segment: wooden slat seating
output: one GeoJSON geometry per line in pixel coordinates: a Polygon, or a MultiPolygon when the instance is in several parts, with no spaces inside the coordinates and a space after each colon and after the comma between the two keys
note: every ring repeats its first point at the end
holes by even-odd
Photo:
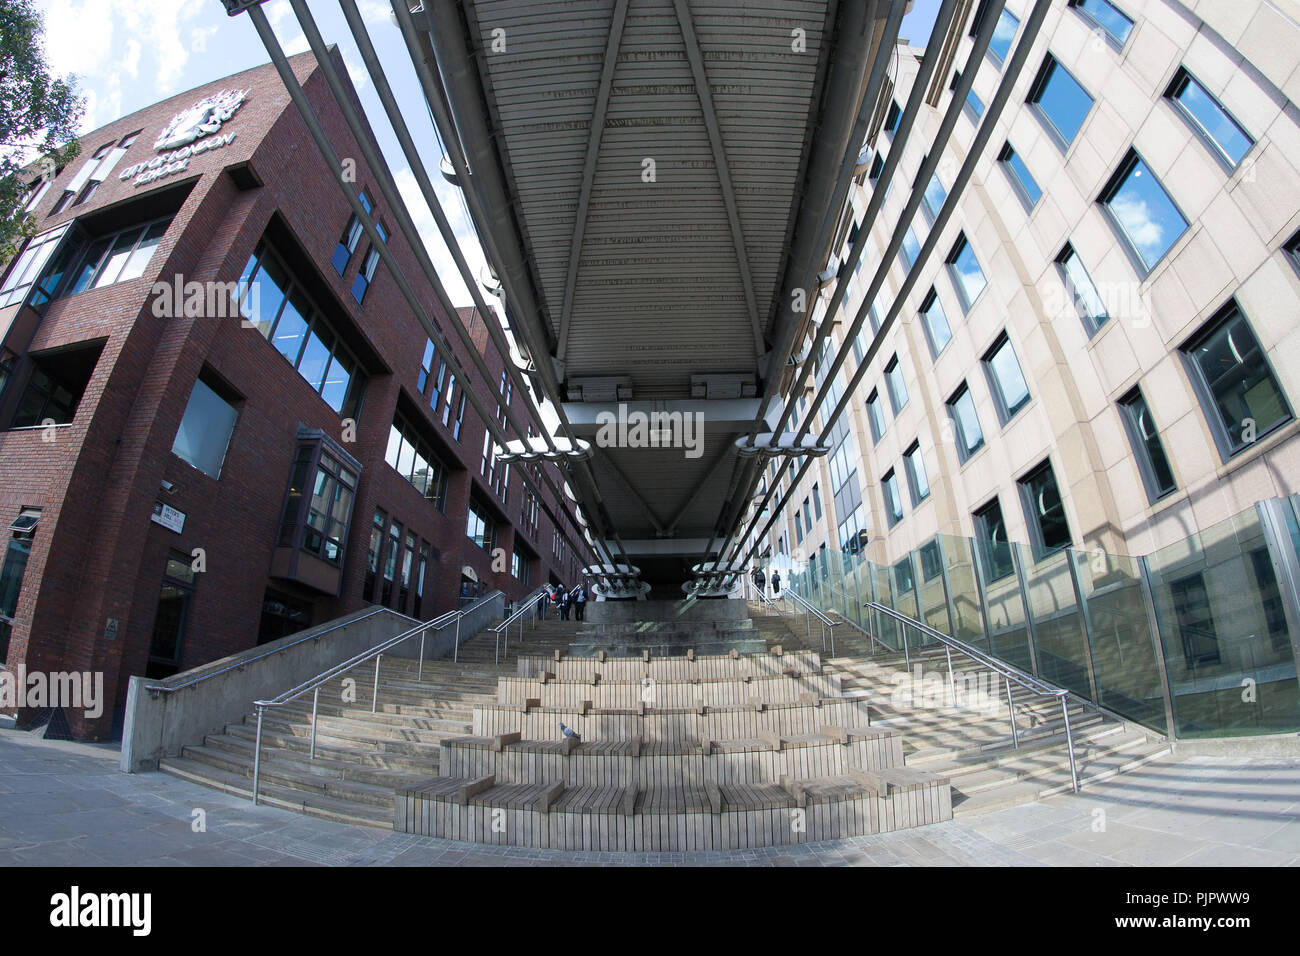
{"type": "Polygon", "coordinates": [[[742,706],[756,702],[779,703],[798,702],[805,693],[819,699],[841,696],[841,679],[836,676],[817,674],[794,674],[788,675],[762,676],[746,679],[703,679],[691,682],[656,680],[652,678],[631,681],[605,680],[602,676],[590,681],[537,678],[502,678],[498,684],[498,704],[519,705],[530,699],[540,700],[540,706],[561,709],[581,709],[585,701],[594,709],[609,710],[635,709],[644,702],[647,709],[666,710],[695,708],[702,704],[712,707],[742,706]]]}
{"type": "Polygon", "coordinates": [[[731,656],[727,655],[703,655],[690,659],[683,657],[651,657],[648,662],[642,657],[588,657],[566,656],[558,659],[524,655],[517,660],[517,677],[538,678],[549,673],[555,680],[588,681],[597,673],[603,681],[637,681],[647,676],[658,681],[718,680],[781,674],[784,670],[792,668],[802,674],[821,673],[821,657],[816,652],[800,651],[776,655],[768,653],[731,656]]]}
{"type": "Polygon", "coordinates": [[[443,740],[439,759],[441,778],[395,793],[395,828],[409,832],[503,845],[602,850],[678,851],[784,845],[895,829],[952,818],[948,780],[904,767],[902,739],[897,732],[870,726],[870,701],[841,697],[839,680],[821,672],[821,658],[811,651],[787,654],[775,647],[767,654],[689,655],[677,658],[591,657],[520,658],[517,677],[498,680],[498,702],[474,708],[473,735],[443,740]],[[644,677],[654,679],[654,701],[642,700],[644,677]],[[580,735],[581,740],[562,735],[561,723],[580,735]]]}
{"type": "Polygon", "coordinates": [[[647,709],[643,715],[639,710],[590,708],[585,712],[573,709],[518,705],[486,705],[474,708],[472,734],[476,737],[518,732],[526,740],[559,739],[561,722],[579,734],[584,741],[641,739],[647,741],[683,741],[698,746],[701,740],[747,739],[766,734],[793,735],[815,733],[820,726],[866,727],[870,725],[869,703],[865,698],[830,698],[817,703],[797,702],[668,710],[647,709]]]}
{"type": "Polygon", "coordinates": [[[468,779],[491,775],[499,784],[546,780],[563,781],[568,787],[587,786],[647,787],[663,784],[702,786],[706,784],[775,783],[785,776],[800,778],[838,776],[858,770],[882,770],[903,765],[902,740],[895,732],[862,728],[834,734],[815,734],[798,737],[708,742],[708,747],[686,747],[625,741],[580,743],[567,752],[562,741],[520,741],[498,746],[499,738],[463,737],[444,740],[439,765],[443,774],[468,779]]]}

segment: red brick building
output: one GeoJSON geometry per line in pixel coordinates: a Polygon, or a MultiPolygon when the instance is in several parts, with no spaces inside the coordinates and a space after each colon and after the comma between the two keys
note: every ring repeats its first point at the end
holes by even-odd
{"type": "Polygon", "coordinates": [[[102,671],[110,706],[97,722],[69,715],[77,737],[110,737],[132,674],[166,676],[377,602],[425,620],[456,606],[461,593],[498,588],[515,598],[548,581],[574,583],[584,555],[574,555],[513,470],[485,459],[485,426],[464,397],[468,386],[492,409],[505,400],[526,421],[524,402],[502,390],[504,364],[476,310],[443,316],[356,149],[310,53],[290,61],[341,155],[357,157],[355,188],[390,235],[389,247],[470,377],[460,381],[445,367],[360,228],[270,64],[181,94],[86,135],[80,156],[30,195],[38,233],[5,269],[0,298],[0,660],[35,671],[102,671]],[[494,376],[481,382],[451,327],[464,322],[494,376]]]}

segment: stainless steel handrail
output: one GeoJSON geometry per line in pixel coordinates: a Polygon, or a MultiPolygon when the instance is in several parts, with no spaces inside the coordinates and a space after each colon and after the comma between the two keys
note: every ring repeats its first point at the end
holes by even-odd
{"type": "Polygon", "coordinates": [[[1079,784],[1068,704],[1069,690],[1047,684],[1015,667],[990,656],[972,646],[943,633],[930,626],[877,602],[865,602],[863,606],[888,616],[903,624],[902,641],[906,665],[910,669],[910,657],[906,627],[910,626],[945,645],[950,691],[955,702],[955,686],[952,663],[952,651],[956,650],[982,665],[1003,676],[1009,709],[1013,747],[1018,750],[1019,744],[1011,687],[1012,680],[1036,695],[1054,697],[1060,701],[1066,734],[1073,791],[1079,792],[1079,784]]]}
{"type": "Polygon", "coordinates": [[[214,671],[199,676],[179,684],[171,685],[154,684],[145,686],[145,690],[168,693],[173,692],[234,670],[241,669],[254,662],[287,650],[302,643],[316,639],[329,632],[345,627],[383,612],[387,611],[397,616],[406,616],[381,606],[350,619],[320,630],[308,633],[289,643],[250,658],[244,659],[214,671]]]}
{"type": "MultiPolygon", "coordinates": [[[[500,659],[502,635],[505,634],[505,649],[508,656],[508,638],[509,628],[515,620],[519,619],[520,635],[520,643],[523,639],[523,615],[535,609],[536,602],[544,594],[550,594],[548,585],[543,585],[521,600],[519,606],[497,626],[491,629],[495,636],[495,660],[499,665],[500,659]]],[[[532,619],[532,629],[536,629],[536,618],[535,613],[532,619]]]]}
{"type": "Polygon", "coordinates": [[[282,706],[311,690],[313,696],[309,758],[314,760],[320,687],[373,657],[375,661],[371,712],[376,713],[381,659],[384,652],[416,636],[421,636],[417,680],[422,680],[424,653],[427,633],[431,630],[439,630],[454,623],[456,627],[456,647],[458,651],[460,619],[503,593],[497,590],[466,607],[446,612],[438,617],[418,625],[327,669],[319,674],[271,699],[254,701],[257,716],[252,791],[253,805],[259,804],[260,774],[260,752],[264,715],[267,708],[282,706]]]}
{"type": "Polygon", "coordinates": [[[831,656],[835,656],[834,639],[834,627],[838,626],[840,622],[835,621],[787,587],[780,594],[777,598],[770,598],[764,593],[764,589],[758,589],[759,597],[770,607],[775,607],[778,600],[787,600],[793,607],[802,608],[806,621],[808,639],[811,643],[811,621],[814,617],[818,620],[821,631],[822,649],[826,649],[828,634],[829,636],[831,656]]]}

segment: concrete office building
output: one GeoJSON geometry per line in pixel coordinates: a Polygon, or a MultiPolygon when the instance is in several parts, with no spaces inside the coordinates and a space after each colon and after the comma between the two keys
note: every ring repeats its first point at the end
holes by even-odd
{"type": "MultiPolygon", "coordinates": [[[[71,718],[77,737],[106,738],[133,674],[165,677],[376,603],[424,621],[494,588],[516,599],[548,581],[574,583],[582,564],[580,531],[551,521],[565,510],[525,488],[519,469],[500,462],[466,392],[471,388],[504,424],[507,409],[529,420],[487,330],[498,318],[469,309],[446,315],[426,282],[415,286],[468,379],[441,358],[337,189],[336,176],[315,149],[276,71],[269,64],[180,94],[84,136],[81,156],[51,180],[34,181],[28,203],[38,231],[3,273],[0,307],[0,510],[6,539],[0,583],[0,658],[10,670],[103,672],[108,706],[100,719],[71,718]],[[471,361],[454,325],[460,324],[491,374],[485,378],[471,361]]],[[[356,171],[351,183],[386,232],[393,221],[311,55],[291,59],[298,78],[356,171]]],[[[413,252],[394,229],[387,248],[410,276],[418,273],[413,252]]],[[[551,465],[529,464],[535,478],[546,468],[561,489],[564,477],[551,465]]]]}
{"type": "MultiPolygon", "coordinates": [[[[888,583],[895,591],[915,589],[926,614],[925,582],[959,565],[968,586],[949,580],[943,625],[1041,671],[1051,612],[1026,639],[1023,611],[963,620],[958,594],[977,591],[968,556],[940,555],[936,541],[973,539],[981,545],[983,605],[995,608],[995,581],[1018,576],[1029,610],[1075,605],[1069,573],[1050,583],[1043,564],[1068,549],[1106,561],[1148,556],[1156,588],[1152,602],[1169,666],[1196,672],[1194,681],[1274,667],[1294,701],[1296,648],[1286,629],[1296,598],[1271,563],[1255,518],[1256,505],[1300,492],[1300,10],[1288,3],[1145,0],[1070,0],[1053,6],[958,205],[874,354],[867,351],[926,240],[992,99],[1031,3],[1008,0],[945,153],[931,179],[917,181],[988,3],[970,3],[949,32],[911,135],[894,140],[925,51],[899,43],[891,95],[882,100],[843,222],[836,268],[850,287],[816,380],[820,387],[883,258],[915,184],[925,194],[822,413],[829,412],[865,357],[870,363],[832,437],[830,454],[810,470],[761,544],[771,559],[816,582],[839,551],[907,574],[888,583]],[[856,271],[845,260],[892,149],[903,154],[856,271]],[[1190,562],[1187,557],[1230,546],[1237,560],[1190,562]],[[998,629],[1016,625],[1016,637],[999,647],[998,629]]],[[[767,480],[788,484],[791,474],[771,468],[767,480]]]]}

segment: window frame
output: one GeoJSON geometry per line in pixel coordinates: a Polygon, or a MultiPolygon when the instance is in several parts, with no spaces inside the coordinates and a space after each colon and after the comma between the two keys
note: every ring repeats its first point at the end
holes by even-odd
{"type": "Polygon", "coordinates": [[[1065,505],[1065,499],[1049,457],[1043,460],[1017,479],[1017,488],[1026,520],[1034,561],[1040,562],[1058,553],[1068,550],[1074,546],[1074,539],[1065,505]],[[1061,516],[1068,538],[1065,544],[1047,545],[1041,522],[1042,516],[1036,504],[1031,483],[1045,473],[1049,476],[1060,505],[1061,516]]]}
{"type": "Polygon", "coordinates": [[[919,311],[925,338],[933,360],[937,360],[953,339],[952,324],[947,316],[941,300],[938,295],[936,287],[932,286],[923,301],[919,311]],[[947,337],[941,346],[936,343],[935,335],[930,316],[934,305],[938,306],[939,314],[943,319],[944,325],[947,329],[947,337]]]}
{"type": "Polygon", "coordinates": [[[1150,504],[1154,504],[1179,490],[1174,474],[1172,464],[1164,450],[1159,431],[1155,426],[1153,413],[1140,388],[1136,385],[1115,401],[1138,468],[1150,504]],[[1151,456],[1149,444],[1140,429],[1140,413],[1136,411],[1138,403],[1151,416],[1155,442],[1164,461],[1172,483],[1170,487],[1162,490],[1157,477],[1155,463],[1151,456]]]}
{"type": "Polygon", "coordinates": [[[945,266],[961,307],[964,314],[969,314],[989,287],[989,281],[972,244],[963,231],[959,231],[953,246],[945,260],[945,266]],[[965,251],[969,251],[971,257],[979,271],[983,284],[973,299],[969,299],[969,293],[961,279],[956,264],[965,251]]]}
{"type": "Polygon", "coordinates": [[[907,405],[910,400],[910,395],[907,390],[899,355],[896,351],[885,366],[883,371],[886,388],[889,398],[895,419],[907,405]],[[899,402],[894,385],[894,370],[898,373],[897,381],[903,392],[903,397],[901,403],[899,402]]]}
{"type": "Polygon", "coordinates": [[[964,464],[977,454],[986,445],[985,432],[979,419],[972,392],[967,381],[963,381],[944,403],[954,430],[954,438],[960,464],[964,464]],[[966,436],[966,431],[957,410],[957,403],[963,398],[969,399],[972,415],[980,432],[978,443],[970,448],[966,436]]]}
{"type": "Polygon", "coordinates": [[[1190,229],[1190,221],[1177,202],[1136,149],[1131,147],[1121,161],[1115,172],[1106,183],[1097,201],[1141,280],[1148,278],[1166,259],[1190,229]],[[1112,202],[1140,164],[1146,170],[1183,222],[1183,229],[1165,248],[1157,259],[1148,264],[1140,249],[1111,207],[1112,202]]]}
{"type": "Polygon", "coordinates": [[[1268,359],[1267,352],[1255,333],[1248,316],[1234,296],[1177,349],[1223,463],[1248,451],[1262,440],[1295,420],[1294,409],[1268,359]],[[1262,432],[1257,432],[1252,442],[1234,441],[1227,422],[1223,420],[1216,397],[1201,365],[1192,353],[1231,321],[1234,314],[1238,316],[1251,334],[1260,362],[1271,381],[1284,409],[1285,415],[1262,432]]]}
{"type": "Polygon", "coordinates": [[[1068,6],[1096,30],[1100,30],[1108,42],[1116,52],[1122,52],[1134,32],[1135,20],[1122,10],[1110,0],[1099,0],[1128,22],[1129,26],[1124,38],[1119,38],[1112,33],[1109,28],[1084,7],[1085,0],[1069,0],[1068,6]]]}
{"type": "Polygon", "coordinates": [[[892,529],[902,522],[905,516],[901,492],[895,468],[891,467],[881,478],[881,488],[885,506],[885,514],[888,527],[892,529]],[[891,492],[892,494],[892,503],[895,507],[896,511],[891,511],[891,492]]]}
{"type": "Polygon", "coordinates": [[[994,340],[992,344],[982,355],[981,362],[1000,423],[1004,427],[1032,401],[1033,394],[1018,355],[1007,331],[1004,329],[994,340]],[[1010,348],[1026,392],[1025,397],[1013,408],[1007,405],[1001,382],[993,367],[993,360],[1004,347],[1010,348]]]}
{"type": "Polygon", "coordinates": [[[1110,314],[1094,280],[1071,242],[1067,242],[1054,261],[1064,288],[1090,339],[1095,336],[1110,319],[1110,314]],[[1079,304],[1081,296],[1076,291],[1074,278],[1070,274],[1066,264],[1074,259],[1091,289],[1104,314],[1100,318],[1090,314],[1085,315],[1079,304]]]}
{"type": "Polygon", "coordinates": [[[1066,153],[1081,133],[1088,120],[1097,101],[1084,85],[1050,52],[1047,52],[1031,86],[1025,102],[1062,153],[1066,153]],[[1088,107],[1079,123],[1078,129],[1068,138],[1040,103],[1055,73],[1059,68],[1089,100],[1088,107]]]}
{"type": "Polygon", "coordinates": [[[1012,184],[1013,190],[1030,214],[1035,210],[1044,192],[1034,178],[1022,154],[1019,154],[1007,139],[998,155],[998,163],[1012,184]],[[1030,184],[1037,195],[1031,194],[1030,184]],[[1019,170],[1015,164],[1015,160],[1019,160],[1019,170]]]}
{"type": "Polygon", "coordinates": [[[908,448],[903,455],[904,469],[914,510],[931,496],[931,488],[918,438],[908,448]],[[917,469],[919,463],[920,475],[925,479],[925,491],[921,493],[917,479],[917,469]]]}
{"type": "Polygon", "coordinates": [[[1225,106],[1182,63],[1161,96],[1189,127],[1229,175],[1235,173],[1257,145],[1257,141],[1225,106]],[[1200,91],[1247,142],[1247,146],[1240,159],[1234,160],[1227,152],[1212,133],[1180,98],[1182,93],[1191,85],[1195,85],[1200,91]]]}

